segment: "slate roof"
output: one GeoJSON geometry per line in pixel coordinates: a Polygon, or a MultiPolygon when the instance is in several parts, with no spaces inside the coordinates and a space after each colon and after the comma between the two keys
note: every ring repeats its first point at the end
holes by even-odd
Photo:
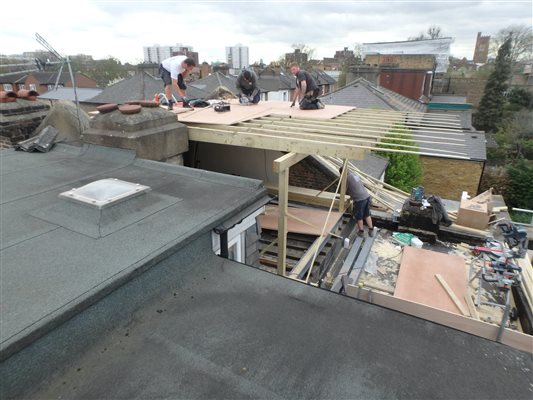
{"type": "Polygon", "coordinates": [[[285,71],[276,72],[270,69],[264,69],[258,76],[258,85],[263,89],[268,92],[274,92],[282,90],[290,90],[296,88],[296,83],[294,77],[285,71]]]}
{"type": "Polygon", "coordinates": [[[24,82],[29,73],[26,72],[16,72],[14,73],[1,74],[0,77],[0,84],[9,83],[9,84],[13,84],[21,82],[24,82]]]}
{"type": "MultiPolygon", "coordinates": [[[[217,71],[201,79],[196,80],[187,85],[189,87],[193,87],[201,91],[206,94],[202,97],[204,98],[216,90],[221,86],[225,87],[235,94],[236,92],[236,76],[227,76],[222,73],[217,71]]],[[[188,96],[191,98],[193,96],[188,96]]],[[[195,96],[199,98],[201,97],[195,96]]]]}
{"type": "Polygon", "coordinates": [[[326,104],[352,106],[360,108],[365,108],[391,110],[406,112],[426,112],[426,105],[408,98],[385,88],[376,86],[364,78],[357,78],[356,80],[337,90],[321,97],[322,101],[326,104]]]}
{"type": "MultiPolygon", "coordinates": [[[[153,100],[154,94],[164,92],[164,87],[161,78],[155,77],[144,71],[131,77],[118,82],[105,88],[99,95],[87,100],[87,102],[99,104],[113,103],[120,104],[136,100],[153,100]]],[[[205,98],[209,93],[197,88],[190,84],[187,84],[187,94],[190,99],[197,98],[205,98]]]]}
{"type": "MultiPolygon", "coordinates": [[[[51,90],[39,96],[40,99],[61,100],[68,100],[75,101],[74,89],[70,87],[61,87],[56,90],[51,90]]],[[[100,94],[104,90],[95,88],[77,88],[76,90],[79,102],[84,102],[100,94]]]]}
{"type": "MultiPolygon", "coordinates": [[[[406,112],[422,113],[426,112],[427,107],[423,104],[413,100],[382,87],[377,87],[363,78],[359,78],[346,86],[326,95],[321,97],[322,101],[326,104],[353,106],[360,108],[391,110],[406,112]]],[[[466,130],[462,138],[467,146],[462,149],[468,159],[482,161],[486,160],[486,151],[485,136],[483,132],[471,131],[471,111],[456,113],[459,117],[462,128],[466,130]]],[[[449,140],[445,139],[429,139],[439,142],[437,150],[453,151],[457,151],[457,146],[454,146],[449,140]]],[[[432,135],[432,133],[427,131],[426,132],[423,127],[417,130],[417,134],[432,135]]],[[[429,144],[418,142],[415,137],[415,141],[421,146],[427,147],[429,144]]],[[[423,118],[416,117],[418,123],[423,124],[423,118]]],[[[439,136],[446,136],[446,133],[440,133],[439,136]]],[[[452,138],[457,138],[457,136],[449,136],[452,138]]]]}

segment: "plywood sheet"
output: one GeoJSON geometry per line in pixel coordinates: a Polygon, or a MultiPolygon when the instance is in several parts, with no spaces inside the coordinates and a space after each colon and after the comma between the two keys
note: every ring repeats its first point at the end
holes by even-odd
{"type": "Polygon", "coordinates": [[[467,279],[465,262],[462,257],[406,246],[404,249],[394,295],[396,297],[427,305],[457,314],[461,313],[434,275],[440,274],[463,304],[466,309],[468,309],[464,296],[467,289],[467,279]]]}
{"type": "Polygon", "coordinates": [[[269,115],[279,115],[295,117],[302,117],[327,120],[347,112],[355,108],[351,107],[327,105],[324,109],[318,110],[300,110],[296,107],[291,108],[289,102],[273,101],[261,102],[255,105],[245,106],[239,104],[237,100],[231,100],[231,110],[226,112],[216,112],[212,107],[206,108],[199,108],[183,115],[179,115],[178,120],[185,123],[194,123],[215,124],[230,125],[249,120],[269,115]]]}
{"type": "MultiPolygon", "coordinates": [[[[319,236],[321,232],[328,213],[327,211],[307,208],[298,208],[288,207],[288,213],[313,225],[311,226],[290,217],[287,218],[288,232],[306,234],[319,236]]],[[[260,226],[265,229],[274,230],[278,230],[278,217],[279,213],[278,206],[268,205],[265,210],[265,213],[259,216],[260,226]]],[[[334,226],[342,216],[342,212],[335,212],[331,211],[325,231],[326,234],[332,230],[334,226]]]]}

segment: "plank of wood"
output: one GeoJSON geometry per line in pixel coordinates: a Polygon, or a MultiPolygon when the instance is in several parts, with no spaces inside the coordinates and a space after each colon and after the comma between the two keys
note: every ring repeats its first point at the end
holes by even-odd
{"type": "MultiPolygon", "coordinates": [[[[287,248],[286,250],[288,228],[287,227],[287,218],[286,214],[288,205],[288,192],[289,172],[288,168],[283,170],[278,173],[279,184],[278,189],[279,194],[278,198],[280,211],[278,211],[277,220],[278,240],[278,275],[285,276],[286,274],[286,263],[285,263],[287,248]]],[[[264,226],[262,221],[260,226],[264,226]]],[[[260,220],[261,216],[259,216],[260,220]]]]}
{"type": "MultiPolygon", "coordinates": [[[[433,251],[411,247],[408,246],[404,248],[394,294],[397,297],[438,308],[451,312],[459,313],[457,307],[451,298],[440,288],[440,284],[435,278],[435,274],[439,274],[444,277],[446,281],[452,289],[454,293],[458,294],[462,298],[467,289],[467,276],[464,259],[456,255],[450,255],[433,251]]],[[[466,303],[463,303],[464,309],[466,309],[466,303]]]]}
{"type": "Polygon", "coordinates": [[[307,154],[301,154],[290,152],[280,157],[273,161],[273,171],[278,174],[282,170],[289,168],[295,164],[302,160],[308,156],[307,154]]]}
{"type": "Polygon", "coordinates": [[[319,236],[315,241],[309,248],[302,257],[295,267],[294,267],[289,275],[290,278],[295,279],[302,279],[301,275],[305,270],[315,253],[317,249],[320,249],[321,245],[327,240],[327,236],[319,236]]]}
{"type": "Polygon", "coordinates": [[[436,279],[437,279],[448,295],[462,314],[466,316],[470,316],[469,312],[459,300],[456,295],[453,291],[449,286],[444,278],[439,274],[435,274],[436,279]]]}
{"type": "MultiPolygon", "coordinates": [[[[289,200],[302,203],[323,206],[329,207],[333,199],[337,197],[334,193],[328,192],[321,192],[317,190],[313,189],[302,188],[294,186],[289,186],[289,200]]],[[[278,194],[278,190],[277,186],[272,183],[266,183],[264,187],[268,190],[269,194],[276,195],[278,194]]],[[[339,200],[336,198],[334,206],[338,208],[339,200]]]]}
{"type": "MultiPolygon", "coordinates": [[[[459,314],[439,309],[423,304],[372,291],[371,298],[371,303],[433,322],[443,325],[494,341],[498,337],[499,326],[494,325],[478,320],[466,317],[459,314]]],[[[533,345],[532,336],[505,328],[500,342],[511,347],[533,354],[533,345]]],[[[370,291],[348,283],[345,288],[348,296],[369,301],[369,297],[370,291]]]]}
{"type": "MultiPolygon", "coordinates": [[[[292,218],[287,218],[287,231],[289,232],[305,234],[309,235],[320,236],[322,228],[324,225],[328,212],[323,210],[307,208],[302,208],[288,207],[288,213],[306,221],[312,225],[306,224],[292,218]]],[[[265,210],[265,214],[259,215],[260,226],[263,228],[273,230],[278,230],[278,217],[280,208],[278,206],[268,205],[265,210]]],[[[331,232],[343,214],[338,212],[332,212],[327,222],[325,232],[331,232]]]]}
{"type": "Polygon", "coordinates": [[[479,314],[473,301],[470,293],[468,290],[466,294],[465,292],[465,297],[466,303],[468,307],[470,314],[471,317],[476,319],[479,320],[480,318],[479,314]]]}
{"type": "Polygon", "coordinates": [[[334,279],[330,290],[334,292],[339,293],[343,285],[342,282],[342,278],[348,275],[357,256],[360,252],[363,239],[362,237],[357,237],[352,246],[346,258],[337,275],[334,279]]]}

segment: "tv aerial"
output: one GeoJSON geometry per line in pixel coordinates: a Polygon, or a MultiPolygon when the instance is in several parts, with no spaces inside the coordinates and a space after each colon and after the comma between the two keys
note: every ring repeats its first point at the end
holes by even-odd
{"type": "Polygon", "coordinates": [[[67,65],[69,70],[70,77],[72,84],[74,93],[78,123],[78,127],[81,135],[82,131],[81,128],[81,124],[79,112],[79,102],[77,92],[77,88],[74,76],[72,71],[71,62],[68,56],[62,57],[42,36],[35,32],[35,38],[53,57],[57,59],[60,66],[54,87],[54,90],[57,90],[61,74],[65,65],[67,65]]]}

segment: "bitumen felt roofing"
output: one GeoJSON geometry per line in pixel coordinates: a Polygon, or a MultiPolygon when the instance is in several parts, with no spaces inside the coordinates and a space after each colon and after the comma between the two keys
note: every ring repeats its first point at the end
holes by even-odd
{"type": "Polygon", "coordinates": [[[5,150],[0,152],[1,178],[0,202],[2,223],[0,230],[1,279],[0,284],[2,308],[0,360],[28,344],[46,331],[68,318],[135,274],[149,267],[155,260],[176,249],[261,199],[266,199],[266,192],[260,181],[138,159],[133,151],[86,145],[80,148],[57,144],[54,150],[44,154],[28,153],[5,150]],[[59,198],[60,193],[101,178],[114,178],[149,186],[153,189],[146,194],[126,202],[100,210],[59,198]]]}
{"type": "MultiPolygon", "coordinates": [[[[531,355],[451,329],[283,278],[254,268],[219,258],[209,252],[210,236],[204,235],[163,262],[69,322],[46,342],[37,356],[10,360],[12,369],[26,372],[32,368],[42,370],[53,360],[63,359],[64,367],[52,376],[46,376],[27,388],[23,397],[29,399],[59,398],[80,399],[136,399],[159,398],[186,399],[494,399],[529,399],[531,395],[531,355]],[[90,335],[80,339],[82,328],[90,320],[93,324],[90,335]]],[[[0,369],[5,381],[13,378],[0,369]]]]}
{"type": "Polygon", "coordinates": [[[2,398],[137,399],[155,398],[198,399],[284,398],[417,399],[531,398],[532,382],[532,355],[416,318],[313,287],[215,256],[211,250],[211,227],[263,198],[264,192],[258,181],[135,159],[130,151],[90,146],[81,150],[60,146],[46,154],[0,151],[2,170],[2,337],[11,340],[30,326],[37,327],[68,307],[78,308],[72,317],[32,344],[0,363],[0,392],[2,398]],[[57,193],[103,177],[114,177],[151,186],[150,213],[127,208],[128,226],[117,212],[95,219],[94,212],[81,215],[81,225],[73,224],[75,205],[58,206],[57,193]],[[92,297],[95,302],[90,308],[80,303],[92,297]]]}

